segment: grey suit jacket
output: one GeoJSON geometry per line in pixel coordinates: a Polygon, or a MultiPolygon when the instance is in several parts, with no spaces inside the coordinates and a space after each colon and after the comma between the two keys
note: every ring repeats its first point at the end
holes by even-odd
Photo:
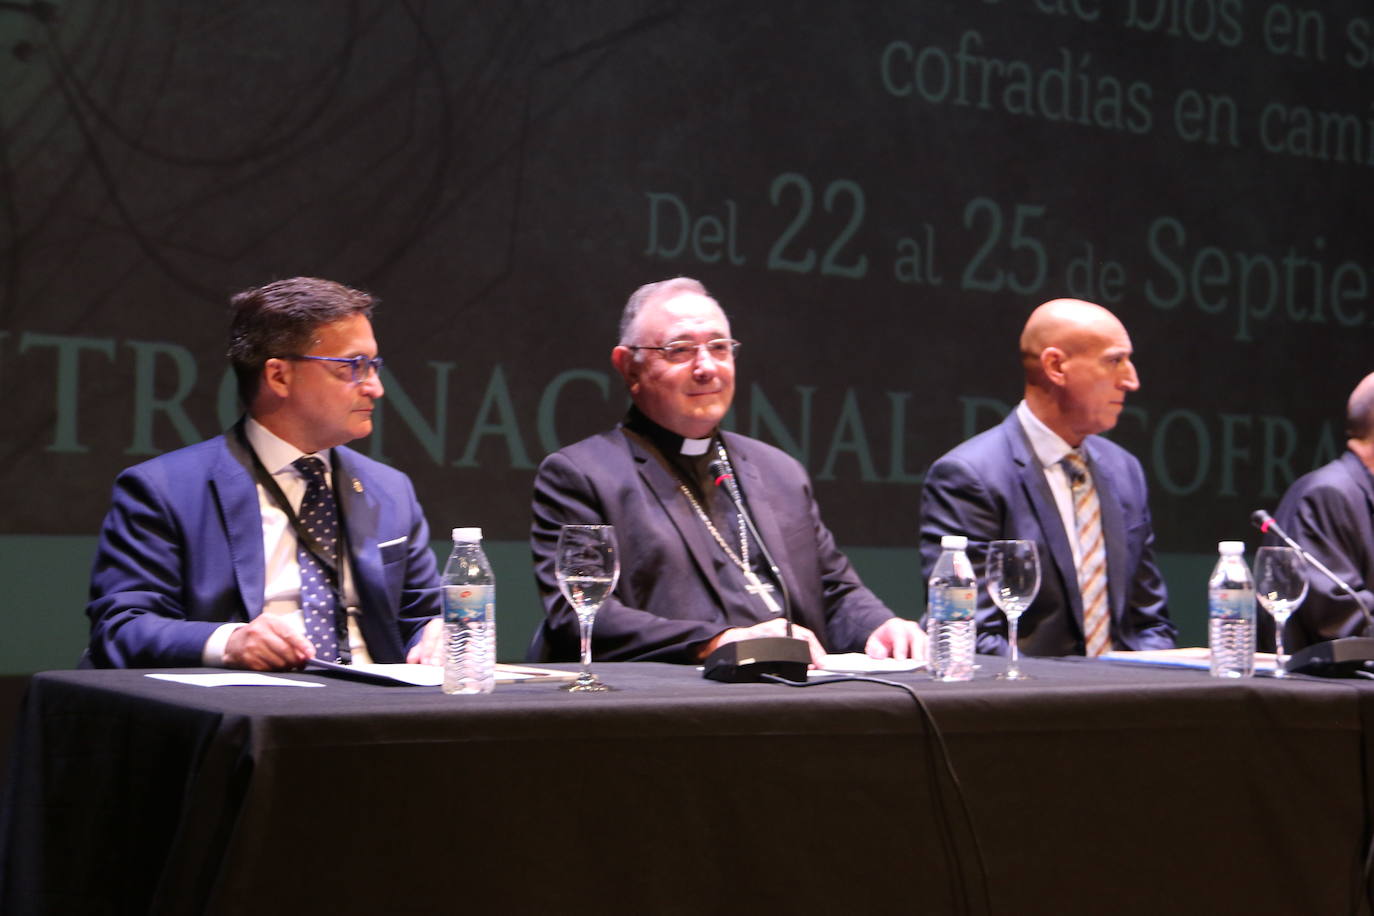
{"type": "MultiPolygon", "coordinates": [[[[978,594],[978,652],[1006,655],[1006,618],[995,608],[982,585],[987,542],[996,539],[1029,539],[1038,543],[1043,577],[1037,598],[1019,620],[1019,645],[1027,654],[1048,656],[1084,654],[1083,611],[1070,542],[1042,469],[1013,410],[1001,424],[966,441],[936,461],[926,474],[921,501],[921,549],[924,574],[927,578],[940,552],[940,536],[959,533],[969,538],[969,556],[980,579],[978,594]]],[[[1108,571],[1108,598],[1114,646],[1127,649],[1173,648],[1176,630],[1168,616],[1166,589],[1154,559],[1154,539],[1143,471],[1138,461],[1122,448],[1100,437],[1088,436],[1083,445],[1100,501],[1108,571]]]]}
{"type": "MultiPolygon", "coordinates": [[[[554,552],[562,524],[614,524],[622,556],[620,583],[595,617],[594,657],[611,660],[695,661],[694,650],[726,628],[754,624],[770,616],[763,607],[727,607],[715,570],[714,553],[720,550],[678,489],[678,481],[642,443],[617,428],[551,453],[541,464],[535,481],[531,537],[536,579],[547,614],[530,647],[531,660],[576,660],[578,653],[577,617],[558,591],[554,570],[554,552]]],[[[894,614],[862,584],[821,520],[805,469],[787,454],[760,441],[725,432],[724,439],[747,504],[782,574],[791,598],[794,621],[813,630],[829,651],[861,651],[869,634],[894,614]]]]}

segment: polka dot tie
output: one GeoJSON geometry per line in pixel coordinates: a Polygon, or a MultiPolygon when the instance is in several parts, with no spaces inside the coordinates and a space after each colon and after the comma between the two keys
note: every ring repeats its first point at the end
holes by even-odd
{"type": "MultiPolygon", "coordinates": [[[[297,553],[301,582],[300,602],[307,637],[315,648],[317,657],[332,661],[340,658],[336,624],[337,600],[329,572],[303,543],[298,543],[297,553]]],[[[303,456],[292,464],[306,479],[307,485],[299,513],[302,525],[314,538],[326,556],[337,564],[339,530],[334,495],[325,480],[325,465],[318,457],[303,456]]]]}

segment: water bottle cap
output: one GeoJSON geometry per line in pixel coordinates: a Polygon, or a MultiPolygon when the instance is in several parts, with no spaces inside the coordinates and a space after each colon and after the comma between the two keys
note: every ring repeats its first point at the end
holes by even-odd
{"type": "Polygon", "coordinates": [[[1239,555],[1244,553],[1245,545],[1243,541],[1222,541],[1218,543],[1218,550],[1221,555],[1239,555]]]}
{"type": "Polygon", "coordinates": [[[482,541],[482,529],[479,527],[462,527],[452,529],[452,538],[454,542],[474,543],[482,541]]]}
{"type": "Polygon", "coordinates": [[[942,549],[966,550],[968,541],[967,536],[958,535],[946,535],[941,537],[941,545],[942,549]]]}

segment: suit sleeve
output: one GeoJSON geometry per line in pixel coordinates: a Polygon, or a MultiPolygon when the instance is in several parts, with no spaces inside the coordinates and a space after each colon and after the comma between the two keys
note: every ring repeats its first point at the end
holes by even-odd
{"type": "MultiPolygon", "coordinates": [[[[630,596],[643,593],[644,582],[659,576],[659,571],[636,559],[637,547],[589,476],[563,453],[550,454],[540,465],[534,486],[531,538],[535,577],[546,615],[541,634],[544,650],[530,652],[536,660],[576,660],[580,648],[577,616],[558,589],[555,572],[555,554],[560,529],[563,524],[616,524],[622,558],[621,579],[615,590],[597,612],[594,627],[594,655],[605,660],[695,662],[697,649],[727,627],[710,619],[667,618],[635,606],[630,596]]],[[[681,589],[680,601],[699,600],[695,590],[681,589]]],[[[696,616],[708,618],[713,614],[703,613],[696,616]]]]}
{"type": "MultiPolygon", "coordinates": [[[[1368,566],[1370,525],[1356,518],[1350,495],[1328,482],[1312,487],[1291,502],[1286,498],[1276,513],[1278,523],[1290,536],[1348,584],[1368,606],[1374,607],[1374,594],[1365,571],[1368,566]]],[[[1290,621],[1288,633],[1296,626],[1301,631],[1302,646],[1342,637],[1364,635],[1364,616],[1355,600],[1318,570],[1308,566],[1309,593],[1290,621]]],[[[1265,543],[1283,543],[1271,535],[1265,543]]]]}
{"type": "Polygon", "coordinates": [[[873,592],[864,585],[847,557],[838,547],[831,532],[821,519],[819,509],[808,483],[803,492],[809,504],[809,515],[814,536],[826,621],[825,634],[819,634],[828,652],[863,652],[868,638],[873,631],[895,615],[873,592]]]}
{"type": "Polygon", "coordinates": [[[1138,461],[1132,459],[1132,480],[1136,492],[1140,494],[1141,517],[1128,522],[1130,526],[1125,534],[1129,544],[1140,543],[1139,558],[1129,587],[1121,629],[1127,649],[1136,650],[1171,649],[1176,647],[1176,627],[1169,616],[1167,602],[1167,588],[1155,558],[1153,524],[1146,500],[1146,486],[1143,471],[1138,461]]]}
{"type": "MultiPolygon", "coordinates": [[[[1178,630],[1169,617],[1169,594],[1154,555],[1154,524],[1150,518],[1150,508],[1145,508],[1142,513],[1146,515],[1127,531],[1127,541],[1140,543],[1140,558],[1132,575],[1121,625],[1125,647],[1137,651],[1158,648],[1175,648],[1177,644],[1178,630]]],[[[1139,483],[1141,493],[1145,492],[1145,480],[1142,473],[1139,483]]]]}
{"type": "MultiPolygon", "coordinates": [[[[927,581],[941,552],[941,538],[946,535],[965,535],[968,539],[967,553],[975,571],[984,569],[988,543],[1002,536],[1005,509],[971,466],[961,460],[946,457],[936,461],[928,471],[922,490],[920,524],[920,540],[923,582],[927,581]]],[[[977,653],[1005,655],[1009,652],[1005,617],[993,604],[985,589],[976,589],[977,653]]],[[[928,627],[928,622],[923,615],[922,624],[928,627]]]]}
{"type": "Polygon", "coordinates": [[[90,621],[90,661],[97,667],[199,667],[204,645],[221,621],[189,620],[184,606],[186,534],[158,486],[135,468],[121,474],[115,484],[111,508],[104,521],[91,576],[90,600],[85,611],[90,621]]]}
{"type": "Polygon", "coordinates": [[[406,544],[407,555],[404,580],[397,610],[397,619],[401,642],[407,651],[421,639],[426,625],[442,612],[441,591],[436,559],[430,544],[430,531],[423,511],[417,500],[412,483],[406,478],[406,502],[410,512],[410,527],[406,544]]]}

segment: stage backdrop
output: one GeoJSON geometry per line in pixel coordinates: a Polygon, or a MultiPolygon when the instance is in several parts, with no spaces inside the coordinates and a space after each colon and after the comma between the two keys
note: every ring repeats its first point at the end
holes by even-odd
{"type": "Polygon", "coordinates": [[[1204,639],[1203,584],[1219,538],[1250,538],[1249,511],[1274,505],[1293,477],[1339,454],[1344,398],[1374,363],[1374,277],[1367,230],[1374,171],[1374,3],[1336,0],[911,0],[907,2],[548,2],[41,0],[0,5],[0,373],[7,406],[0,492],[0,673],[71,665],[83,645],[85,587],[96,533],[120,468],[221,432],[237,415],[223,356],[228,295],[274,278],[310,273],[370,289],[384,300],[375,321],[387,365],[376,433],[358,446],[413,476],[442,551],[448,527],[482,525],[497,563],[502,656],[519,657],[537,616],[526,541],[533,470],[547,452],[615,423],[627,400],[607,361],[621,303],[638,284],[683,273],[702,279],[725,307],[743,344],[732,428],[780,445],[809,467],[827,521],[874,587],[902,614],[922,611],[916,546],[919,481],[933,458],[1001,417],[1020,397],[1016,337],[1031,307],[1056,295],[1089,297],[1117,311],[1133,336],[1142,383],[1113,437],[1143,460],[1174,612],[1189,643],[1204,639]]]}

